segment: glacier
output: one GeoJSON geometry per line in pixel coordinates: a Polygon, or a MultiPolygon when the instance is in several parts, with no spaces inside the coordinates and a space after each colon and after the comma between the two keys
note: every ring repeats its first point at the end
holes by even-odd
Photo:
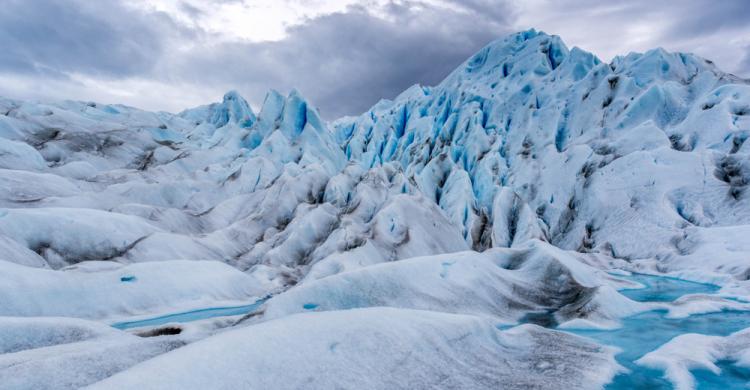
{"type": "Polygon", "coordinates": [[[719,383],[732,387],[748,382],[747,336],[750,326],[750,154],[750,81],[726,73],[699,56],[660,49],[620,56],[608,63],[578,48],[569,49],[559,37],[531,29],[491,42],[435,86],[414,85],[392,100],[381,100],[362,115],[327,121],[299,91],[269,91],[257,112],[234,90],[220,101],[174,114],[92,102],[36,102],[0,99],[0,389],[131,388],[633,388],[694,388],[719,383]]]}

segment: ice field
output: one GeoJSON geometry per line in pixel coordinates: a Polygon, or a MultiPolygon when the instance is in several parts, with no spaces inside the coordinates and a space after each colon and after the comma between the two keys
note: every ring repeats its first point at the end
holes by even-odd
{"type": "Polygon", "coordinates": [[[527,30],[494,41],[466,61],[436,86],[416,85],[360,115],[327,122],[299,92],[269,92],[257,113],[237,92],[228,92],[221,101],[174,114],[92,102],[32,102],[0,98],[0,389],[183,389],[187,388],[328,389],[536,388],[541,389],[653,388],[700,389],[749,387],[750,365],[750,142],[750,82],[722,71],[702,57],[659,49],[617,57],[609,64],[544,32],[527,30]]]}

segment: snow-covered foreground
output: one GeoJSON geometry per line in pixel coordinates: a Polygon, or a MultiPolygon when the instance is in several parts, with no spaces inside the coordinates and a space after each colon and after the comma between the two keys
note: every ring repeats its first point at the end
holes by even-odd
{"type": "Polygon", "coordinates": [[[530,325],[521,326],[505,331],[498,330],[493,322],[470,316],[391,308],[369,308],[344,311],[298,314],[227,332],[153,359],[98,384],[91,388],[173,389],[196,388],[312,388],[319,389],[342,388],[407,389],[452,388],[497,388],[505,386],[521,388],[553,388],[552,383],[567,388],[594,388],[607,382],[616,370],[612,351],[576,337],[530,325]]]}
{"type": "Polygon", "coordinates": [[[750,85],[695,56],[658,50],[616,58],[610,65],[577,48],[568,49],[559,38],[530,30],[491,43],[434,87],[414,86],[393,100],[384,100],[362,115],[327,123],[296,90],[285,96],[271,90],[257,115],[237,92],[228,92],[220,102],[174,114],[89,102],[37,103],[0,99],[0,389],[51,388],[437,388],[585,388],[651,386],[690,388],[703,383],[741,384],[748,367],[745,343],[750,325],[750,145],[750,85]]]}

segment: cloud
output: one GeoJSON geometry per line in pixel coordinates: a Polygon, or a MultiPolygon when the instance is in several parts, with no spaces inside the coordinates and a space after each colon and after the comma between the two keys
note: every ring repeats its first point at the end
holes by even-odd
{"type": "Polygon", "coordinates": [[[159,13],[141,14],[116,2],[95,2],[48,0],[27,1],[20,0],[8,0],[0,8],[0,45],[4,53],[0,56],[0,71],[63,77],[69,72],[96,74],[119,77],[141,74],[148,71],[159,60],[166,40],[176,29],[167,16],[159,13]]]}
{"type": "Polygon", "coordinates": [[[750,79],[750,45],[749,45],[745,47],[745,53],[741,62],[740,63],[740,70],[739,74],[744,76],[749,79],[750,79]]]}
{"type": "MultiPolygon", "coordinates": [[[[732,31],[736,29],[748,31],[750,20],[750,4],[745,0],[726,0],[720,1],[698,0],[691,0],[682,2],[682,7],[664,10],[664,14],[675,13],[679,16],[672,23],[668,23],[669,27],[662,38],[670,37],[681,39],[703,36],[722,31],[732,31]]],[[[645,2],[644,6],[650,4],[645,2]]]]}
{"type": "Polygon", "coordinates": [[[633,0],[625,2],[604,2],[592,0],[530,0],[520,4],[517,23],[518,28],[536,27],[561,36],[570,45],[576,45],[596,54],[606,61],[617,55],[623,55],[633,51],[645,51],[659,46],[671,51],[691,52],[712,60],[723,70],[740,74],[748,69],[741,66],[739,53],[750,43],[750,9],[746,0],[684,0],[677,2],[664,2],[649,0],[633,0]]]}
{"type": "MultiPolygon", "coordinates": [[[[297,87],[329,119],[364,111],[381,98],[393,97],[412,84],[436,84],[454,68],[489,41],[511,32],[510,22],[500,6],[495,13],[483,13],[479,7],[453,7],[416,1],[385,2],[351,6],[342,11],[305,19],[302,23],[288,27],[285,39],[276,41],[254,42],[242,39],[226,40],[192,25],[175,23],[167,14],[126,7],[117,1],[64,4],[54,0],[43,0],[28,7],[21,0],[12,0],[0,13],[0,45],[7,47],[10,54],[0,58],[0,73],[7,82],[0,88],[25,98],[73,98],[85,100],[103,98],[152,109],[181,110],[177,103],[158,98],[161,94],[173,96],[176,87],[184,88],[183,95],[196,98],[178,100],[204,104],[206,95],[219,97],[227,89],[238,89],[258,108],[268,88],[284,92],[297,87]],[[69,78],[71,84],[63,88],[37,88],[44,77],[69,78]],[[110,91],[92,90],[92,78],[99,78],[101,87],[119,85],[110,91]],[[140,93],[136,96],[123,93],[129,81],[140,93]],[[81,89],[79,96],[61,96],[53,91],[69,92],[81,89]]],[[[200,17],[205,11],[181,1],[181,13],[200,17]]]]}
{"type": "Polygon", "coordinates": [[[201,76],[210,82],[237,88],[249,96],[251,101],[260,102],[268,87],[284,90],[297,88],[316,105],[320,107],[323,115],[330,118],[364,111],[381,98],[394,97],[413,83],[436,84],[458,65],[492,39],[511,32],[507,22],[460,10],[451,10],[415,2],[397,4],[391,3],[378,10],[383,16],[377,16],[363,7],[350,7],[345,11],[319,17],[290,28],[285,40],[259,43],[229,42],[209,48],[199,46],[168,67],[181,69],[181,77],[190,79],[201,76]]]}
{"type": "Polygon", "coordinates": [[[750,76],[750,10],[745,0],[660,2],[639,0],[617,3],[583,0],[365,0],[341,0],[321,2],[286,0],[282,3],[244,0],[162,0],[158,1],[6,0],[0,10],[0,95],[28,99],[72,99],[122,103],[154,110],[178,111],[187,107],[218,100],[225,91],[236,88],[258,109],[267,90],[273,88],[285,92],[296,87],[329,119],[363,112],[381,98],[392,98],[412,84],[434,85],[485,44],[514,31],[534,27],[562,37],[570,46],[577,45],[608,61],[614,55],[661,46],[674,51],[691,51],[715,61],[721,68],[746,77],[750,76]],[[251,12],[253,20],[265,20],[259,13],[267,7],[269,22],[235,32],[245,18],[235,12],[251,12]],[[285,32],[276,38],[247,39],[247,35],[267,25],[285,32]],[[289,14],[273,23],[272,18],[282,13],[288,6],[289,14]]]}

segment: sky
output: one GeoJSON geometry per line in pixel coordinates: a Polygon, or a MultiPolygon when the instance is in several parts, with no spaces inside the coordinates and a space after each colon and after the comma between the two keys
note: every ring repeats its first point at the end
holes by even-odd
{"type": "Polygon", "coordinates": [[[492,40],[532,27],[561,37],[568,47],[578,46],[609,62],[615,55],[661,47],[668,50],[691,52],[714,61],[722,70],[750,79],[750,2],[746,0],[686,0],[672,1],[632,0],[621,2],[586,0],[128,0],[4,0],[0,12],[0,96],[19,99],[49,101],[66,99],[125,104],[145,109],[178,112],[183,109],[220,100],[225,91],[238,90],[257,111],[267,91],[272,88],[284,93],[296,87],[328,120],[363,112],[382,98],[393,98],[412,84],[435,85],[463,61],[492,40]]]}

